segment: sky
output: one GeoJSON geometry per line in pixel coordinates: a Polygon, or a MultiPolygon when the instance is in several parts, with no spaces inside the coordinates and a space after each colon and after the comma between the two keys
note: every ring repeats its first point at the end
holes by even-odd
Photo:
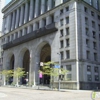
{"type": "Polygon", "coordinates": [[[6,4],[7,4],[12,0],[6,0],[6,4]]]}

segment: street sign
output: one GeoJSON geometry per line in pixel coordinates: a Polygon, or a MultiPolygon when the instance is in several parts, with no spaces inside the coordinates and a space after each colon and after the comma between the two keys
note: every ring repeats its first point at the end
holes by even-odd
{"type": "Polygon", "coordinates": [[[60,65],[55,65],[54,68],[60,68],[60,65]]]}

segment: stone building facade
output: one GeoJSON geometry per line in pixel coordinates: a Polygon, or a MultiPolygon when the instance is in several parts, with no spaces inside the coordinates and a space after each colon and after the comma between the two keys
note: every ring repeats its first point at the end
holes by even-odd
{"type": "MultiPolygon", "coordinates": [[[[1,41],[2,30],[2,26],[3,16],[2,9],[5,5],[5,0],[0,0],[0,46],[1,46],[1,41]]],[[[2,69],[2,51],[1,47],[0,48],[0,72],[2,69]]],[[[2,77],[0,74],[0,82],[2,78],[2,77]]]]}
{"type": "MultiPolygon", "coordinates": [[[[94,7],[87,3],[82,0],[12,0],[2,11],[4,14],[3,27],[2,46],[4,51],[3,58],[3,65],[4,69],[14,69],[18,67],[18,66],[24,68],[27,74],[28,71],[28,75],[29,83],[34,83],[34,85],[36,85],[40,83],[39,75],[38,71],[40,68],[39,62],[45,62],[50,61],[59,62],[59,57],[61,57],[61,67],[62,67],[68,70],[68,72],[65,76],[67,80],[63,80],[61,83],[61,87],[63,88],[76,89],[92,89],[97,87],[100,88],[100,52],[99,54],[100,48],[100,17],[99,6],[97,10],[95,5],[94,7]]],[[[50,77],[44,76],[44,81],[43,81],[45,84],[49,82],[48,77],[50,80],[50,77]]],[[[55,80],[55,85],[58,86],[58,80],[55,80]]]]}

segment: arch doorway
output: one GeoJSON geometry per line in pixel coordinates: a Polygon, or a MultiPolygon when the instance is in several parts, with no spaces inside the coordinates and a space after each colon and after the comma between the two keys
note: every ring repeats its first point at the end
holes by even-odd
{"type": "Polygon", "coordinates": [[[27,83],[29,80],[29,71],[30,59],[30,55],[29,50],[26,50],[23,57],[23,67],[26,75],[22,78],[22,84],[27,84],[27,83]]]}
{"type": "MultiPolygon", "coordinates": [[[[51,61],[51,48],[49,44],[45,44],[42,48],[41,50],[40,57],[40,62],[47,62],[51,61]]],[[[43,75],[42,82],[40,79],[40,84],[45,84],[46,85],[50,84],[50,75],[43,75]]],[[[42,69],[41,65],[40,68],[41,69],[42,69]]]]}
{"type": "MultiPolygon", "coordinates": [[[[14,64],[15,60],[14,57],[14,53],[11,57],[10,61],[10,65],[9,69],[12,70],[14,70],[14,64]]],[[[13,76],[9,78],[9,84],[12,84],[13,80],[13,76]]]]}

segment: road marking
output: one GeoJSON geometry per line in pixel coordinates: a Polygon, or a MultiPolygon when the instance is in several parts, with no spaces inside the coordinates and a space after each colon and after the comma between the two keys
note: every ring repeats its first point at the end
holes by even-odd
{"type": "Polygon", "coordinates": [[[0,98],[6,97],[7,95],[3,93],[0,93],[0,98]]]}

